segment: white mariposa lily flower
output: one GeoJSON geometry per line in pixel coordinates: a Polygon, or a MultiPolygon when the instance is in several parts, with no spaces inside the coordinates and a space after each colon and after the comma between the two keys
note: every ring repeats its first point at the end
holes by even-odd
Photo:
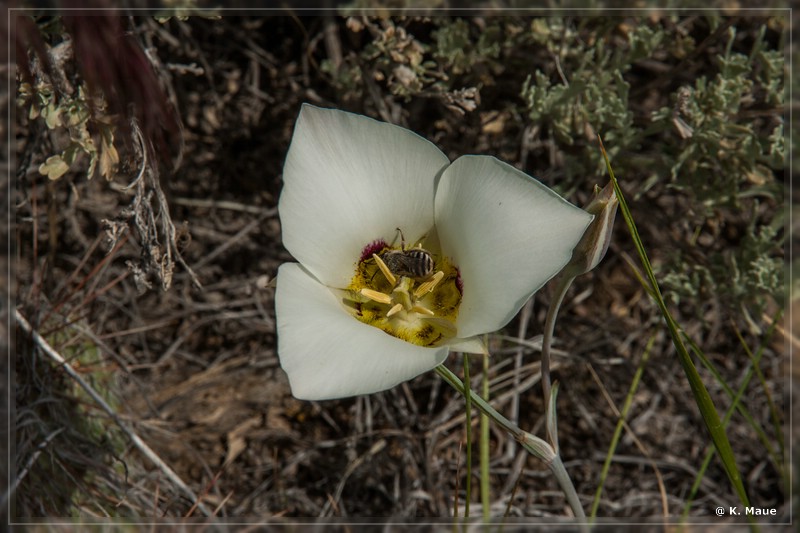
{"type": "Polygon", "coordinates": [[[450,350],[480,352],[483,348],[476,336],[498,330],[512,319],[527,299],[565,266],[593,216],[563,200],[555,192],[513,167],[490,156],[463,156],[452,163],[434,144],[406,129],[347,112],[302,105],[285,163],[279,209],[284,245],[300,263],[282,264],[277,275],[276,304],[279,358],[295,397],[310,400],[330,399],[383,391],[442,364],[450,350]],[[414,263],[405,270],[389,259],[423,261],[428,253],[434,269],[417,278],[414,263]]]}

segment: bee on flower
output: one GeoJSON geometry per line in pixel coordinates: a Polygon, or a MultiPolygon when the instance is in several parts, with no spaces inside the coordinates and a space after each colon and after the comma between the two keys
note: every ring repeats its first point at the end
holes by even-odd
{"type": "Polygon", "coordinates": [[[507,325],[528,298],[566,265],[593,217],[514,167],[488,156],[462,156],[452,163],[434,144],[406,129],[351,113],[304,105],[300,112],[285,163],[279,209],[284,245],[298,262],[281,265],[277,276],[276,307],[279,358],[296,398],[318,400],[373,393],[393,387],[441,364],[451,350],[481,353],[484,348],[478,337],[507,325]]]}

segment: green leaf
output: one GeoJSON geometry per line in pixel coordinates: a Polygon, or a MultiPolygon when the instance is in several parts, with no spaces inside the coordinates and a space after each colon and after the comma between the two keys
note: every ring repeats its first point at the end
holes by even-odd
{"type": "Polygon", "coordinates": [[[731,484],[744,506],[749,506],[749,499],[745,490],[726,431],[715,406],[690,356],[681,336],[682,331],[671,314],[662,295],[647,254],[624,196],[615,176],[609,160],[600,140],[602,153],[619,201],[619,208],[627,224],[650,285],[650,292],[664,317],[679,359],[685,373],[697,406],[731,484]]]}
{"type": "Polygon", "coordinates": [[[60,114],[61,116],[61,109],[54,104],[56,103],[52,101],[41,110],[41,114],[50,130],[62,125],[60,114]]]}
{"type": "Polygon", "coordinates": [[[48,158],[39,168],[40,173],[47,176],[51,180],[56,180],[63,176],[69,169],[69,165],[64,160],[61,155],[55,155],[48,158]]]}

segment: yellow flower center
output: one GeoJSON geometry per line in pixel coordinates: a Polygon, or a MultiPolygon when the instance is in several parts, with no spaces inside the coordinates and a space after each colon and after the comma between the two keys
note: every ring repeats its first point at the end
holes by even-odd
{"type": "Polygon", "coordinates": [[[455,324],[462,295],[461,282],[458,270],[446,257],[436,257],[418,248],[407,250],[387,246],[382,240],[366,247],[350,284],[347,288],[345,302],[357,319],[405,341],[423,346],[436,346],[455,336],[457,332],[455,324]],[[416,271],[414,262],[427,254],[433,258],[433,272],[422,277],[413,277],[409,273],[416,271]],[[400,259],[409,261],[408,268],[398,269],[398,253],[404,254],[400,259]]]}

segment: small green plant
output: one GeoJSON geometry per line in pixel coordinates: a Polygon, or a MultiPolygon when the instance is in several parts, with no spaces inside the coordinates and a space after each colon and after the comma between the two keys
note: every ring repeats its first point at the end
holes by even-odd
{"type": "Polygon", "coordinates": [[[784,170],[786,154],[784,127],[781,117],[774,111],[782,106],[784,89],[782,55],[776,50],[766,50],[763,26],[748,55],[732,52],[737,32],[730,28],[724,52],[716,57],[720,72],[712,77],[701,76],[691,88],[685,87],[675,95],[676,108],[662,108],[652,116],[654,124],[681,124],[682,136],[667,136],[662,164],[669,167],[672,187],[690,197],[694,211],[687,213],[687,220],[695,227],[694,236],[664,266],[664,283],[671,291],[674,301],[683,299],[702,302],[714,296],[724,305],[740,311],[752,331],[759,331],[758,318],[769,301],[783,302],[783,250],[785,213],[778,206],[782,203],[783,185],[775,176],[784,170]],[[742,234],[733,248],[724,242],[725,233],[742,234]]]}
{"type": "MultiPolygon", "coordinates": [[[[688,128],[680,140],[672,137],[671,148],[663,162],[667,166],[675,187],[692,195],[704,210],[703,216],[710,217],[716,206],[739,206],[743,197],[762,196],[778,200],[782,192],[774,177],[774,172],[782,170],[786,153],[782,121],[768,118],[775,113],[773,107],[783,104],[783,56],[777,50],[764,50],[762,31],[749,56],[731,51],[737,33],[731,28],[725,52],[717,57],[719,72],[711,78],[702,75],[691,88],[683,88],[675,97],[679,118],[688,128]]],[[[653,121],[669,128],[669,123],[676,119],[675,109],[663,108],[654,114],[653,121]]]]}
{"type": "Polygon", "coordinates": [[[103,100],[99,98],[89,98],[83,86],[79,87],[76,96],[58,94],[50,84],[41,82],[33,86],[28,82],[20,84],[17,102],[19,108],[28,110],[27,116],[31,120],[42,119],[49,130],[63,133],[67,139],[65,148],[59,153],[48,157],[39,167],[39,172],[52,180],[57,180],[78,164],[82,155],[89,157],[86,175],[89,180],[97,173],[109,180],[113,178],[119,164],[119,155],[114,145],[115,126],[111,118],[104,114],[105,108],[103,100]],[[96,131],[97,143],[89,129],[96,131]]]}
{"type": "Polygon", "coordinates": [[[548,70],[536,69],[523,83],[521,92],[528,118],[571,155],[563,169],[569,183],[595,173],[601,162],[588,138],[594,130],[602,134],[614,159],[629,177],[640,177],[634,197],[650,192],[668,196],[677,192],[687,197],[691,209],[683,214],[695,237],[682,242],[669,243],[677,251],[659,266],[672,301],[706,302],[712,294],[724,305],[741,312],[750,325],[770,298],[780,302],[783,285],[782,260],[782,211],[769,207],[782,202],[783,188],[775,174],[783,171],[786,154],[784,127],[779,111],[784,101],[784,54],[767,39],[767,27],[783,28],[783,19],[769,19],[758,31],[746,54],[735,50],[742,47],[735,27],[720,33],[720,52],[714,55],[717,72],[699,73],[693,85],[677,87],[671,96],[672,106],[662,106],[648,117],[636,116],[637,103],[630,93],[631,74],[638,61],[681,61],[700,51],[686,30],[676,31],[653,21],[609,27],[594,20],[585,24],[597,24],[588,40],[585,26],[569,24],[559,18],[535,19],[531,24],[532,40],[547,48],[553,59],[548,70]],[[724,240],[726,228],[739,223],[741,211],[752,213],[746,228],[726,231],[746,235],[732,246],[724,240]]]}

